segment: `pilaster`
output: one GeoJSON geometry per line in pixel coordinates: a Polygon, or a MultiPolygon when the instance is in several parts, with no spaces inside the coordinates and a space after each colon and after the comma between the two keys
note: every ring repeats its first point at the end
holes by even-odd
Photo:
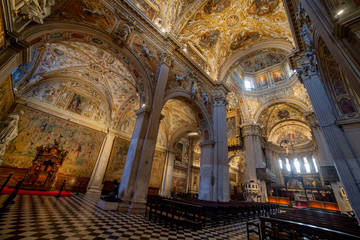
{"type": "Polygon", "coordinates": [[[89,186],[87,192],[87,194],[95,195],[100,196],[102,183],[106,170],[114,140],[115,136],[112,132],[108,132],[105,138],[97,161],[91,178],[89,182],[89,186]]]}

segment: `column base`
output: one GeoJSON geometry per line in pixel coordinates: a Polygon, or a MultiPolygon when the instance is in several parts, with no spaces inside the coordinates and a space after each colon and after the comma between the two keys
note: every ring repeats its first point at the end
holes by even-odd
{"type": "Polygon", "coordinates": [[[91,188],[87,190],[85,194],[88,196],[100,198],[101,194],[101,193],[100,189],[96,188],[91,188]]]}
{"type": "Polygon", "coordinates": [[[132,214],[138,214],[145,215],[146,207],[146,201],[128,201],[124,200],[119,204],[118,211],[120,212],[132,214]]]}

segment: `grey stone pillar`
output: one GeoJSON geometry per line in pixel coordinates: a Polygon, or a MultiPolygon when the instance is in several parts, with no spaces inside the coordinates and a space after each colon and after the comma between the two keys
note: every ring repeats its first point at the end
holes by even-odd
{"type": "Polygon", "coordinates": [[[200,200],[215,201],[215,199],[213,199],[213,187],[215,180],[215,179],[213,175],[213,168],[214,146],[214,142],[212,141],[204,141],[200,143],[201,150],[200,165],[200,169],[199,190],[199,195],[198,197],[200,200]]]}
{"type": "Polygon", "coordinates": [[[360,161],[359,157],[354,150],[353,144],[359,144],[351,142],[342,129],[340,129],[336,123],[336,116],[328,97],[316,71],[311,71],[307,72],[302,72],[301,77],[309,96],[319,123],[323,135],[326,141],[334,161],[338,174],[345,189],[352,207],[359,221],[360,217],[360,177],[360,161]]]}
{"type": "Polygon", "coordinates": [[[259,183],[261,187],[261,201],[266,201],[266,190],[264,181],[257,180],[256,168],[265,168],[265,161],[263,152],[261,146],[261,131],[259,125],[255,124],[248,124],[243,126],[243,132],[244,140],[246,155],[246,178],[247,182],[253,181],[259,183]]]}
{"type": "Polygon", "coordinates": [[[176,152],[172,151],[168,151],[164,174],[163,180],[162,191],[162,196],[169,197],[171,193],[171,188],[173,176],[174,166],[174,164],[176,152]]]}
{"type": "MultiPolygon", "coordinates": [[[[163,103],[164,96],[171,64],[173,58],[163,52],[162,58],[163,57],[160,69],[151,110],[151,114],[149,118],[149,123],[146,127],[146,135],[141,151],[141,155],[138,167],[131,175],[132,178],[135,177],[134,188],[127,192],[125,200],[128,200],[130,195],[131,199],[130,202],[123,202],[120,206],[120,211],[124,211],[127,204],[128,206],[128,210],[127,212],[135,214],[144,214],[149,182],[153,160],[153,157],[155,149],[163,103]]],[[[122,189],[118,190],[122,192],[122,189]]]]}
{"type": "Polygon", "coordinates": [[[213,115],[214,137],[214,155],[213,174],[214,178],[213,193],[214,194],[213,199],[217,201],[225,202],[229,202],[229,168],[228,151],[227,128],[227,117],[226,108],[227,102],[224,96],[226,94],[220,92],[216,95],[215,95],[213,107],[213,115]]]}
{"type": "Polygon", "coordinates": [[[146,135],[146,131],[148,127],[149,121],[150,112],[150,108],[144,107],[136,111],[137,118],[133,132],[127,155],[121,180],[119,188],[119,197],[122,201],[118,210],[126,212],[133,193],[135,183],[137,176],[138,169],[142,151],[143,145],[146,135]]]}
{"type": "MultiPolygon", "coordinates": [[[[325,138],[321,131],[319,124],[316,118],[315,113],[307,113],[306,118],[310,123],[315,140],[319,149],[319,157],[315,158],[318,160],[319,165],[318,167],[319,173],[322,183],[324,183],[322,171],[320,169],[321,167],[326,166],[334,166],[334,160],[325,138]]],[[[347,214],[347,212],[352,210],[348,200],[344,199],[341,194],[339,187],[342,184],[338,182],[330,182],[336,199],[342,213],[347,214]]],[[[309,163],[313,161],[309,159],[309,163]]]]}
{"type": "Polygon", "coordinates": [[[87,192],[87,194],[95,195],[100,196],[101,194],[101,187],[102,183],[106,170],[110,155],[112,149],[113,143],[115,136],[112,132],[108,132],[103,142],[103,144],[94,169],[90,180],[87,192]]]}

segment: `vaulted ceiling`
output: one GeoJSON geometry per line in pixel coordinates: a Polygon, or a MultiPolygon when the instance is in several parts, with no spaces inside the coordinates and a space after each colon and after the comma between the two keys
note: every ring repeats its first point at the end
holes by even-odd
{"type": "Polygon", "coordinates": [[[145,15],[163,30],[175,36],[178,40],[186,46],[188,54],[196,61],[215,79],[217,78],[221,67],[224,62],[234,54],[250,47],[267,39],[276,39],[285,41],[292,43],[292,37],[285,11],[281,0],[131,0],[145,15]]]}

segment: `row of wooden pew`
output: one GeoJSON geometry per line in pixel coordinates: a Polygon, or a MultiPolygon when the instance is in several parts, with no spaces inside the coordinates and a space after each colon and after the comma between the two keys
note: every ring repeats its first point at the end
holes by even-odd
{"type": "Polygon", "coordinates": [[[158,197],[149,197],[147,201],[145,217],[152,221],[158,222],[158,223],[169,226],[171,228],[188,228],[199,229],[208,224],[214,225],[257,218],[259,216],[265,216],[279,213],[279,205],[275,204],[261,203],[237,202],[215,202],[196,200],[192,200],[174,199],[158,197]]]}
{"type": "Polygon", "coordinates": [[[356,219],[336,213],[332,213],[319,210],[301,209],[302,210],[288,211],[288,212],[275,215],[271,215],[268,217],[260,216],[261,239],[288,239],[292,240],[301,239],[332,239],[336,240],[347,239],[360,239],[360,228],[356,222],[356,219]]]}

